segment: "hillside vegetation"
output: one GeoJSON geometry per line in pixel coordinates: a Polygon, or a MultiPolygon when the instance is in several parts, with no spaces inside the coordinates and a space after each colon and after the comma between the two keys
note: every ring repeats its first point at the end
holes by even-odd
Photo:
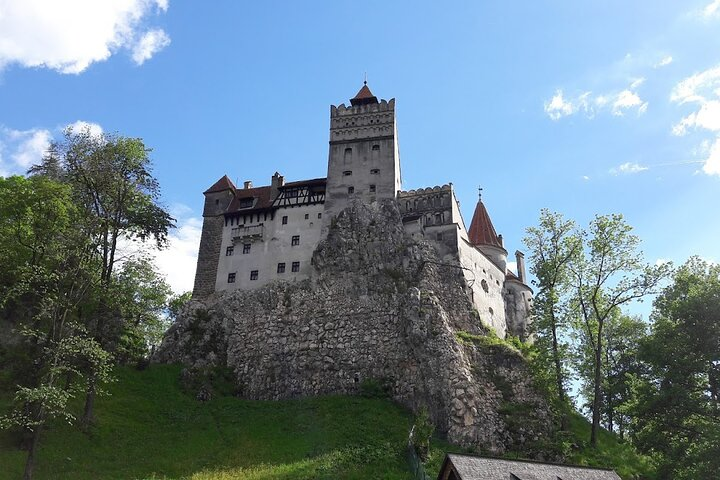
{"type": "MultiPolygon", "coordinates": [[[[276,402],[243,400],[230,396],[217,396],[209,402],[199,402],[182,391],[178,381],[181,368],[174,366],[153,366],[142,372],[122,367],[116,371],[117,381],[109,386],[110,394],[100,398],[97,407],[97,424],[88,436],[74,426],[58,423],[49,427],[41,445],[36,474],[38,479],[181,479],[204,480],[254,479],[411,479],[404,451],[412,419],[408,412],[386,399],[334,396],[276,402]]],[[[597,451],[593,451],[580,440],[589,438],[588,422],[578,415],[571,422],[572,434],[563,441],[577,444],[570,457],[572,463],[614,467],[624,479],[651,478],[651,466],[628,446],[604,431],[597,451]]],[[[0,437],[0,478],[15,479],[21,477],[26,452],[16,449],[15,439],[3,431],[0,437]]],[[[425,468],[432,479],[437,474],[445,452],[467,452],[436,438],[425,468]]]]}

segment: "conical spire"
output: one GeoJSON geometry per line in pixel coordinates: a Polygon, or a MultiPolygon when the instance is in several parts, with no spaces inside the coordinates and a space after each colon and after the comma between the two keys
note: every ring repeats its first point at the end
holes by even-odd
{"type": "Polygon", "coordinates": [[[489,245],[504,248],[496,232],[486,208],[481,199],[479,199],[474,213],[468,234],[471,244],[476,245],[489,245]]]}
{"type": "Polygon", "coordinates": [[[378,99],[374,96],[367,85],[367,81],[364,81],[364,85],[358,92],[355,97],[350,100],[352,106],[362,105],[367,104],[374,104],[378,103],[378,99]]]}

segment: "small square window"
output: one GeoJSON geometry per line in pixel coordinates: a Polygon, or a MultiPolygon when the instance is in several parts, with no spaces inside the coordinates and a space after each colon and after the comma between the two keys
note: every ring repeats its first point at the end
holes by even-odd
{"type": "Polygon", "coordinates": [[[354,188],[355,187],[351,186],[349,187],[348,188],[348,194],[353,194],[354,192],[354,188]]]}
{"type": "Polygon", "coordinates": [[[380,172],[380,170],[378,169],[371,169],[370,172],[372,174],[379,174],[380,172]]]}
{"type": "Polygon", "coordinates": [[[308,220],[309,218],[309,214],[305,214],[304,217],[305,220],[308,220]]]}
{"type": "Polygon", "coordinates": [[[284,263],[278,263],[277,268],[277,273],[283,273],[285,272],[285,268],[286,264],[284,263]]]}
{"type": "Polygon", "coordinates": [[[343,176],[350,176],[352,175],[352,171],[348,170],[347,171],[343,171],[343,176]]]}
{"type": "Polygon", "coordinates": [[[322,217],[322,213],[318,213],[317,216],[318,219],[321,219],[322,217]]]}
{"type": "Polygon", "coordinates": [[[292,262],[291,268],[292,272],[299,272],[300,264],[300,262],[292,262]]]}
{"type": "Polygon", "coordinates": [[[250,274],[250,280],[253,281],[254,281],[258,279],[258,270],[252,270],[250,274]]]}
{"type": "Polygon", "coordinates": [[[236,275],[236,273],[229,273],[228,276],[228,283],[235,283],[236,275]]]}
{"type": "Polygon", "coordinates": [[[443,235],[442,233],[438,233],[437,235],[437,239],[438,241],[442,241],[443,239],[443,235]]]}
{"type": "Polygon", "coordinates": [[[300,241],[300,236],[298,235],[294,235],[296,236],[292,236],[291,245],[291,246],[295,246],[299,245],[300,241]]]}
{"type": "Polygon", "coordinates": [[[243,249],[242,253],[245,254],[249,254],[251,249],[251,244],[243,244],[243,249]]]}
{"type": "Polygon", "coordinates": [[[226,249],[226,256],[232,256],[234,252],[234,247],[232,246],[228,246],[226,249]]]}
{"type": "Polygon", "coordinates": [[[371,193],[375,193],[376,191],[376,185],[372,184],[369,187],[369,192],[371,193]]]}
{"type": "Polygon", "coordinates": [[[288,216],[283,216],[282,219],[282,225],[286,225],[288,222],[288,216]]]}

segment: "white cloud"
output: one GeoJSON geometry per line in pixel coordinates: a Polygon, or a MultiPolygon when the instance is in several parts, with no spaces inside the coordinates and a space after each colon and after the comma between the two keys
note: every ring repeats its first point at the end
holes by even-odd
{"type": "Polygon", "coordinates": [[[552,120],[557,120],[565,116],[573,114],[575,110],[574,106],[571,103],[564,100],[562,90],[557,90],[555,94],[550,101],[546,102],[544,109],[545,111],[552,120]]]}
{"type": "Polygon", "coordinates": [[[623,116],[633,109],[638,115],[642,115],[648,109],[648,102],[642,100],[635,90],[644,83],[645,78],[641,77],[631,80],[629,87],[618,92],[612,92],[597,94],[587,91],[573,97],[565,97],[563,90],[557,90],[554,96],[545,103],[545,111],[551,119],[555,120],[578,113],[582,113],[588,118],[594,118],[596,114],[609,110],[614,116],[623,116]]]}
{"type": "Polygon", "coordinates": [[[514,262],[510,261],[506,263],[506,268],[510,271],[517,275],[517,262],[514,262]]]}
{"type": "Polygon", "coordinates": [[[648,104],[647,102],[643,102],[637,94],[629,90],[624,90],[617,95],[612,106],[612,114],[616,116],[623,116],[629,109],[636,108],[638,116],[646,111],[648,104]]]}
{"type": "MultiPolygon", "coordinates": [[[[167,0],[67,0],[63,1],[41,0],[0,0],[0,70],[11,63],[27,67],[38,67],[49,68],[65,74],[77,74],[89,67],[92,63],[105,60],[118,51],[124,49],[134,51],[137,45],[146,38],[137,32],[144,28],[149,16],[165,12],[169,6],[167,0]]],[[[156,50],[145,50],[146,54],[152,55],[156,50]]],[[[170,41],[165,32],[165,45],[170,41]]]]}
{"type": "Polygon", "coordinates": [[[166,277],[169,284],[175,293],[179,294],[193,289],[197,258],[202,226],[202,219],[191,217],[178,221],[178,228],[172,231],[168,237],[169,245],[167,249],[154,252],[155,261],[158,268],[166,277]]]}
{"type": "Polygon", "coordinates": [[[673,57],[669,55],[667,55],[654,65],[653,68],[660,68],[669,65],[673,62],[673,57]]]}
{"type": "Polygon", "coordinates": [[[69,124],[65,127],[72,129],[73,132],[78,133],[88,130],[90,134],[95,137],[99,136],[103,133],[103,129],[100,125],[95,123],[79,120],[71,124],[69,124]]]}
{"type": "Polygon", "coordinates": [[[709,175],[720,175],[720,65],[693,75],[679,82],[673,89],[671,93],[671,101],[680,104],[694,104],[697,109],[684,117],[672,127],[672,133],[680,136],[686,134],[690,129],[706,131],[712,135],[712,139],[705,139],[696,150],[699,155],[708,155],[704,160],[702,171],[709,175]]]}
{"type": "Polygon", "coordinates": [[[633,174],[648,170],[650,168],[639,164],[630,162],[627,162],[612,169],[608,172],[614,175],[627,174],[633,174]]]}
{"type": "Polygon", "coordinates": [[[16,130],[0,126],[0,175],[24,174],[32,165],[39,163],[47,149],[53,136],[49,130],[36,128],[27,130],[16,130]]]}
{"type": "Polygon", "coordinates": [[[169,36],[161,29],[156,29],[146,32],[136,44],[133,49],[132,54],[133,61],[138,65],[142,65],[145,61],[149,59],[157,52],[168,46],[171,41],[169,36]]]}
{"type": "Polygon", "coordinates": [[[585,182],[586,181],[590,180],[590,177],[586,175],[583,175],[582,178],[585,182]]]}
{"type": "Polygon", "coordinates": [[[704,7],[702,11],[702,17],[709,18],[720,14],[720,0],[714,0],[704,7]]]}

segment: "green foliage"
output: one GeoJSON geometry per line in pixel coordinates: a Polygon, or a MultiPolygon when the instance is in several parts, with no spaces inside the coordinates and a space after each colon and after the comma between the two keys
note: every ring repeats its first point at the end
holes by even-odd
{"type": "Polygon", "coordinates": [[[360,396],[367,398],[390,398],[391,391],[391,387],[388,381],[385,379],[365,378],[360,383],[360,396]]]}
{"type": "Polygon", "coordinates": [[[423,406],[420,409],[415,419],[412,429],[412,444],[420,459],[424,461],[428,458],[430,443],[432,435],[435,430],[435,426],[431,421],[427,408],[423,406]]]}
{"type": "MultiPolygon", "coordinates": [[[[102,478],[223,480],[228,479],[367,479],[405,480],[410,478],[404,455],[411,420],[406,411],[386,400],[341,396],[280,401],[249,401],[227,396],[218,396],[207,402],[199,402],[179,389],[177,380],[180,368],[171,366],[154,366],[141,372],[128,368],[117,368],[118,381],[110,385],[110,395],[97,405],[97,423],[89,436],[63,423],[55,423],[47,435],[44,449],[38,459],[37,478],[88,480],[102,478]]],[[[7,478],[18,478],[22,471],[22,457],[11,437],[0,435],[0,463],[7,478]]]]}
{"type": "Polygon", "coordinates": [[[678,269],[672,282],[655,301],[650,336],[643,341],[639,350],[640,358],[647,370],[636,375],[633,384],[634,401],[626,408],[633,417],[634,437],[639,448],[658,457],[660,479],[680,479],[713,478],[720,469],[720,457],[718,447],[720,439],[720,267],[694,257],[678,269]]]}
{"type": "Polygon", "coordinates": [[[527,346],[521,341],[515,337],[510,336],[508,339],[502,339],[497,335],[493,329],[489,328],[485,335],[480,335],[472,334],[468,332],[460,330],[455,333],[456,337],[460,342],[486,348],[499,348],[509,353],[517,355],[522,355],[524,351],[528,351],[527,346]]]}

